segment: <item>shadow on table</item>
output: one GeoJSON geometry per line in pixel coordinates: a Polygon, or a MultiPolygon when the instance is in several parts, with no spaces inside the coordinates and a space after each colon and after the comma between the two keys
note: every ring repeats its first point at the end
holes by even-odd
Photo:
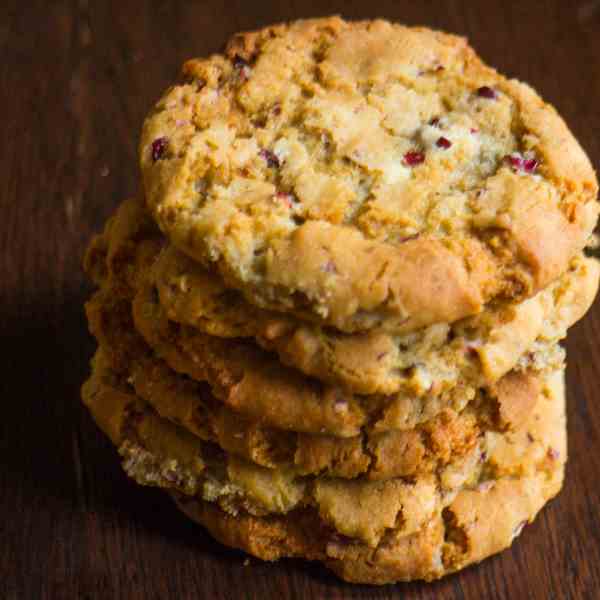
{"type": "Polygon", "coordinates": [[[3,374],[0,384],[2,390],[3,418],[0,424],[0,447],[3,458],[2,478],[6,478],[4,489],[17,491],[32,502],[40,498],[67,501],[76,500],[81,477],[79,456],[81,411],[79,400],[79,388],[85,376],[93,345],[88,334],[82,307],[85,294],[84,289],[66,296],[62,302],[56,302],[51,293],[27,304],[11,304],[0,307],[3,320],[0,324],[0,337],[2,341],[3,374]]]}

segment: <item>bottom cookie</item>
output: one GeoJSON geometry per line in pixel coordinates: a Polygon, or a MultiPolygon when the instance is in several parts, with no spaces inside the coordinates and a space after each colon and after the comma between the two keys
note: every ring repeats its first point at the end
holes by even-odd
{"type": "Polygon", "coordinates": [[[189,517],[206,528],[214,538],[225,545],[242,550],[260,559],[271,561],[286,557],[300,557],[321,562],[347,582],[379,585],[412,580],[434,580],[478,562],[509,547],[527,523],[531,523],[546,502],[560,490],[562,482],[563,464],[549,481],[542,476],[519,479],[504,479],[489,485],[483,485],[478,489],[461,491],[450,505],[431,519],[421,530],[410,535],[399,535],[393,529],[373,548],[336,533],[317,517],[316,511],[300,510],[284,516],[257,517],[247,514],[230,515],[211,503],[173,495],[178,507],[189,517]]]}

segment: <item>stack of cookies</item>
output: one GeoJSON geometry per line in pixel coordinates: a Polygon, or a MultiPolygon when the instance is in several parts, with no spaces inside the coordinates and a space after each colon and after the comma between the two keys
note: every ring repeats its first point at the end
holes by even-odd
{"type": "Polygon", "coordinates": [[[564,374],[565,352],[558,343],[590,307],[598,287],[599,265],[585,254],[598,214],[596,177],[587,158],[561,118],[532,89],[485,66],[461,37],[379,21],[351,23],[332,18],[292,23],[234,36],[223,54],[185,63],[181,81],[167,91],[144,123],[140,149],[143,192],[122,204],[87,251],[85,269],[99,288],[86,307],[91,331],[100,343],[82,396],[97,422],[119,450],[126,473],[138,483],[165,488],[183,511],[221,541],[269,561],[291,555],[321,561],[347,581],[377,583],[437,578],[505,549],[562,485],[566,451],[564,374]]]}

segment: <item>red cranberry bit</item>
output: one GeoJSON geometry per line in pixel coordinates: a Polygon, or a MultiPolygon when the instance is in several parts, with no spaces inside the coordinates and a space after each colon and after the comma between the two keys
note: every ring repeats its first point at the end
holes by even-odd
{"type": "Polygon", "coordinates": [[[259,156],[267,162],[267,166],[271,168],[280,168],[280,163],[279,159],[276,154],[271,151],[266,149],[262,149],[259,153],[259,156]]]}
{"type": "Polygon", "coordinates": [[[505,158],[508,163],[516,170],[519,170],[523,168],[523,159],[517,155],[510,155],[505,158]]]}
{"type": "Polygon", "coordinates": [[[279,116],[281,114],[282,110],[280,104],[275,104],[273,107],[272,111],[275,116],[279,116]]]}
{"type": "Polygon", "coordinates": [[[434,127],[438,127],[440,123],[440,118],[438,117],[434,117],[429,121],[429,125],[434,127]]]}
{"type": "Polygon", "coordinates": [[[515,171],[523,171],[527,173],[531,174],[535,172],[539,164],[537,160],[533,158],[524,158],[517,154],[513,154],[506,157],[506,160],[515,171]]]}
{"type": "Polygon", "coordinates": [[[288,207],[288,208],[292,208],[294,202],[293,201],[294,198],[293,195],[285,192],[277,192],[275,195],[276,200],[282,203],[288,207]]]}
{"type": "Polygon", "coordinates": [[[244,81],[249,78],[250,72],[250,66],[247,61],[243,59],[243,58],[236,54],[233,60],[233,64],[234,68],[238,71],[240,80],[244,81]]]}
{"type": "Polygon", "coordinates": [[[329,260],[324,264],[322,268],[324,272],[334,274],[338,273],[337,272],[337,270],[333,261],[329,260]]]}
{"type": "Polygon", "coordinates": [[[471,134],[475,134],[479,133],[479,130],[476,128],[471,128],[470,131],[471,134]]]}
{"type": "Polygon", "coordinates": [[[497,92],[492,88],[487,86],[483,86],[479,88],[478,87],[477,94],[479,97],[492,100],[497,98],[497,92]]]}
{"type": "Polygon", "coordinates": [[[449,149],[452,145],[451,141],[446,138],[442,136],[438,139],[436,143],[437,147],[444,149],[449,149]]]}
{"type": "Polygon", "coordinates": [[[550,447],[547,452],[548,457],[554,461],[559,459],[560,453],[559,451],[551,447],[550,447]]]}
{"type": "Polygon", "coordinates": [[[425,157],[424,153],[416,151],[409,151],[403,156],[403,161],[405,165],[413,167],[423,163],[425,161],[425,157]]]}
{"type": "Polygon", "coordinates": [[[168,145],[168,139],[164,136],[153,141],[151,148],[151,153],[153,161],[155,162],[161,159],[168,145]]]}

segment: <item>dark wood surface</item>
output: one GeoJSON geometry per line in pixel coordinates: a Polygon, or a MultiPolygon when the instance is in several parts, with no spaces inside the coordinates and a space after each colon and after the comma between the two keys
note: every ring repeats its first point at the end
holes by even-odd
{"type": "Polygon", "coordinates": [[[231,33],[293,18],[340,13],[350,18],[383,17],[446,29],[467,36],[485,59],[504,72],[530,82],[561,111],[598,167],[600,163],[600,2],[567,0],[463,1],[302,1],[71,1],[3,0],[0,4],[0,318],[1,359],[0,398],[0,599],[295,598],[593,599],[600,598],[600,364],[600,304],[569,334],[569,463],[565,489],[508,552],[440,582],[378,588],[341,584],[323,569],[294,560],[265,565],[215,544],[205,533],[178,513],[165,495],[130,483],[121,471],[113,449],[79,404],[79,391],[94,346],[85,326],[81,305],[90,291],[79,266],[83,247],[121,199],[137,190],[136,145],[143,116],[187,57],[217,51],[231,33]]]}

